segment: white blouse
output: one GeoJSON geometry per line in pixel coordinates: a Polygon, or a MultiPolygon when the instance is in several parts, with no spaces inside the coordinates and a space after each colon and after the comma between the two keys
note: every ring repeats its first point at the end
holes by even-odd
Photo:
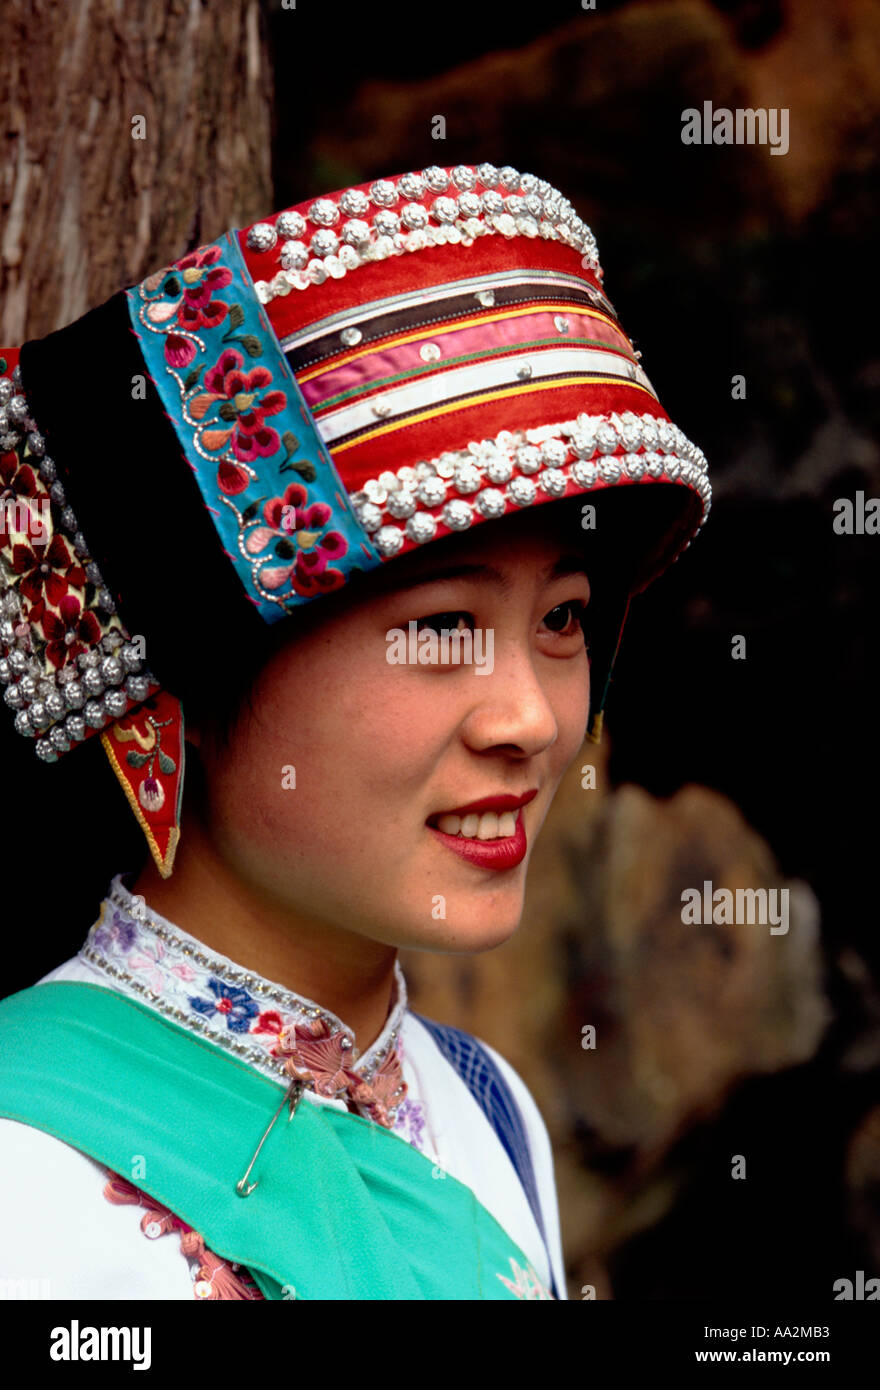
{"type": "MultiPolygon", "coordinates": [[[[100,1163],[53,1136],[19,1122],[0,1118],[0,1298],[99,1299],[192,1299],[199,1296],[198,1260],[182,1254],[175,1234],[150,1240],[141,1228],[144,1206],[112,1204],[102,1193],[109,1173],[100,1163]]],[[[398,961],[391,1010],[381,1034],[361,1056],[352,1048],[358,1072],[396,1045],[407,1087],[407,1096],[396,1112],[392,1129],[434,1162],[438,1182],[448,1173],[468,1187],[525,1254],[533,1270],[512,1273],[520,1298],[546,1298],[553,1279],[561,1298],[567,1298],[551,1147],[544,1122],[523,1080],[493,1048],[482,1042],[516,1099],[526,1129],[549,1254],[512,1161],[476,1099],[429,1032],[407,1006],[406,984],[398,961]]],[[[39,981],[82,981],[128,993],[249,1063],[283,1087],[287,1084],[270,1054],[280,1025],[318,1015],[345,1029],[336,1016],[297,994],[243,969],[137,901],[117,875],[80,952],[39,981]]],[[[346,1102],[305,1089],[302,1101],[347,1109],[346,1102]]],[[[121,1174],[137,1186],[137,1175],[121,1174]]]]}

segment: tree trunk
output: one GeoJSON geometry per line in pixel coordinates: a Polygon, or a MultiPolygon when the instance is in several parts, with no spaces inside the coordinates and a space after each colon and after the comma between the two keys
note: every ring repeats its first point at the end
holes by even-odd
{"type": "Polygon", "coordinates": [[[12,345],[45,335],[197,245],[269,213],[273,206],[271,171],[272,72],[258,0],[225,0],[219,5],[197,0],[140,0],[120,6],[112,0],[79,0],[72,5],[35,0],[5,0],[0,51],[0,109],[5,150],[0,187],[0,342],[12,345]]]}

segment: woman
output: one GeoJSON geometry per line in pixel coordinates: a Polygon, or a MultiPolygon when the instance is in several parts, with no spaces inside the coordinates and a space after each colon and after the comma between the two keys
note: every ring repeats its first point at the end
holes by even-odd
{"type": "Polygon", "coordinates": [[[561,777],[588,735],[595,740],[629,600],[687,547],[709,511],[705,458],[668,420],[605,294],[593,236],[558,192],[530,175],[483,165],[427,169],[318,198],[194,252],[61,331],[9,355],[2,394],[5,502],[0,676],[18,728],[50,762],[97,731],[151,850],[140,873],[116,876],[79,954],[0,1006],[0,1260],[9,1281],[47,1280],[49,1298],[566,1298],[550,1143],[535,1102],[512,1068],[487,1043],[409,1011],[397,950],[480,951],[502,944],[519,925],[529,854],[561,777]],[[105,448],[86,447],[80,380],[69,364],[92,363],[99,381],[105,448]]]}

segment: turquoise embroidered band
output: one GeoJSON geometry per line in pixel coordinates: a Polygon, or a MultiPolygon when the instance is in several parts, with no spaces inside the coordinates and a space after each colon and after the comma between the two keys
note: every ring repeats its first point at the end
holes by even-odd
{"type": "Polygon", "coordinates": [[[248,596],[270,624],[309,600],[342,587],[353,573],[375,569],[383,561],[359,521],[264,309],[257,297],[234,230],[213,244],[203,246],[127,291],[129,314],[147,368],[201,490],[207,509],[248,596]]]}

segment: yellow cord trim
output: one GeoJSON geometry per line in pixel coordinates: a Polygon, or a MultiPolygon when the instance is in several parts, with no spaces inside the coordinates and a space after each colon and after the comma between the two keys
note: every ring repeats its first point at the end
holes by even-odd
{"type": "Polygon", "coordinates": [[[181,832],[178,827],[170,827],[168,848],[164,858],[149,822],[146,819],[129,783],[119,764],[114,749],[107,733],[100,734],[101,742],[124,793],[147,839],[152,856],[162,878],[171,878],[176,850],[181,832]]]}
{"type": "Polygon", "coordinates": [[[328,446],[333,457],[346,450],[400,429],[453,412],[464,411],[470,407],[508,398],[515,395],[569,386],[606,385],[624,386],[642,392],[652,400],[656,400],[652,393],[635,381],[618,377],[608,377],[587,375],[568,378],[559,378],[544,382],[529,382],[517,387],[505,388],[463,400],[457,400],[375,428],[347,442],[328,446]]]}

